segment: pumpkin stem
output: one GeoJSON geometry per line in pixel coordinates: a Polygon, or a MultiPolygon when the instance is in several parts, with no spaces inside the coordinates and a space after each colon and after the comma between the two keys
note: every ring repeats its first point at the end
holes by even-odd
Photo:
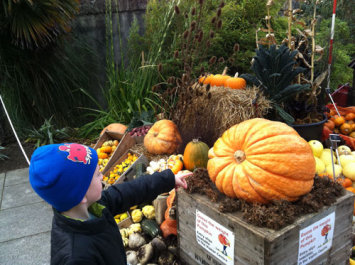
{"type": "Polygon", "coordinates": [[[238,78],[239,74],[237,71],[236,74],[235,73],[234,78],[238,78]]]}
{"type": "Polygon", "coordinates": [[[154,137],[157,137],[159,135],[157,134],[159,133],[155,132],[153,133],[154,137]]]}
{"type": "Polygon", "coordinates": [[[237,163],[239,164],[243,162],[246,158],[244,151],[240,150],[238,150],[234,153],[234,157],[237,163]]]}
{"type": "Polygon", "coordinates": [[[228,67],[225,67],[222,73],[222,75],[226,75],[228,70],[228,67]]]}

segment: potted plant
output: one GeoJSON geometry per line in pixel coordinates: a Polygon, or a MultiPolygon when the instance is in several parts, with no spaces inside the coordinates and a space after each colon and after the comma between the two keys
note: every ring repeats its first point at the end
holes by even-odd
{"type": "MultiPolygon", "coordinates": [[[[272,30],[269,22],[266,23],[267,29],[262,30],[267,33],[265,38],[261,38],[257,44],[258,48],[252,63],[252,69],[255,75],[253,76],[248,74],[240,76],[251,82],[258,85],[262,88],[264,95],[272,100],[273,104],[273,109],[269,114],[268,118],[285,122],[296,129],[305,140],[317,139],[321,140],[323,124],[327,121],[324,113],[324,104],[318,100],[321,94],[321,84],[327,75],[326,71],[320,74],[315,77],[314,64],[316,60],[315,55],[320,53],[319,61],[323,53],[323,49],[315,44],[315,35],[316,11],[317,1],[314,5],[314,13],[310,28],[303,23],[298,23],[303,25],[303,30],[297,29],[297,36],[292,36],[291,29],[293,22],[297,20],[293,17],[292,1],[290,1],[287,14],[289,17],[289,25],[288,36],[279,47],[276,44],[276,39],[272,30]],[[269,47],[259,45],[260,43],[269,45],[269,47]]],[[[271,4],[269,0],[267,7],[268,9],[271,4]]],[[[265,19],[270,20],[270,16],[265,19]]]]}

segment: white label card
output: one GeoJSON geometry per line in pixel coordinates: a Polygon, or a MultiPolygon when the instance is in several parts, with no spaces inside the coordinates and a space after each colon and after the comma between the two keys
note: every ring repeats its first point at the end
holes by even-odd
{"type": "Polygon", "coordinates": [[[335,218],[335,212],[332,213],[318,221],[301,230],[300,229],[299,240],[298,265],[302,265],[307,264],[331,248],[334,230],[335,218]]]}
{"type": "Polygon", "coordinates": [[[230,265],[234,265],[234,244],[235,238],[234,233],[198,210],[196,208],[196,229],[195,227],[196,235],[196,239],[199,245],[200,245],[215,257],[223,264],[230,265]]]}

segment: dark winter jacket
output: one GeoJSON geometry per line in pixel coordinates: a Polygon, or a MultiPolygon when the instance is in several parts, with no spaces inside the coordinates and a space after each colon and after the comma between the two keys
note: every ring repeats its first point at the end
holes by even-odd
{"type": "Polygon", "coordinates": [[[115,185],[102,192],[102,198],[90,207],[89,211],[99,217],[85,221],[75,220],[64,216],[55,210],[52,224],[51,243],[51,264],[90,265],[113,265],[118,264],[123,265],[127,264],[125,252],[121,236],[117,225],[114,219],[114,215],[127,211],[131,207],[138,204],[154,200],[159,194],[170,191],[174,187],[175,183],[174,175],[170,169],[165,171],[151,175],[146,175],[131,181],[115,185]]]}

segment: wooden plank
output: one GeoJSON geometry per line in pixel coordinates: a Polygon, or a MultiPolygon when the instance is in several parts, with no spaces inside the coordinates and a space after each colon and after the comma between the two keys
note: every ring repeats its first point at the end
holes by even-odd
{"type": "MultiPolygon", "coordinates": [[[[130,134],[127,133],[123,135],[121,140],[119,143],[119,144],[111,157],[102,172],[103,176],[104,175],[112,168],[112,166],[117,164],[117,160],[123,156],[129,149],[135,145],[135,142],[133,138],[128,135],[130,134]]],[[[107,133],[106,134],[112,137],[118,136],[119,134],[113,132],[107,131],[103,134],[107,133]]]]}
{"type": "Polygon", "coordinates": [[[248,224],[243,220],[240,212],[224,214],[218,211],[218,204],[212,202],[205,196],[197,194],[187,194],[184,190],[179,190],[177,194],[178,224],[178,232],[180,259],[187,264],[218,264],[215,257],[197,243],[195,232],[196,210],[199,210],[221,225],[232,231],[235,236],[234,249],[234,264],[246,264],[250,265],[257,264],[297,264],[298,259],[299,237],[299,231],[304,228],[314,223],[333,212],[335,212],[335,223],[332,248],[312,262],[311,264],[324,264],[317,262],[342,261],[339,263],[323,263],[326,264],[343,264],[343,261],[349,257],[349,250],[351,246],[351,228],[353,205],[353,194],[347,193],[338,199],[334,204],[329,207],[325,207],[318,212],[299,217],[294,223],[277,231],[270,229],[258,227],[248,224]]]}
{"type": "MultiPolygon", "coordinates": [[[[138,159],[126,170],[114,184],[116,184],[121,183],[125,181],[132,180],[136,172],[136,168],[138,164],[143,164],[146,166],[148,163],[148,159],[143,155],[141,155],[137,154],[130,150],[128,150],[124,152],[124,153],[111,167],[107,169],[105,174],[103,175],[105,176],[109,176],[110,173],[113,169],[114,171],[115,166],[122,163],[128,157],[128,153],[134,154],[138,156],[138,159]]],[[[108,186],[104,187],[107,188],[108,188],[108,186]]]]}
{"type": "Polygon", "coordinates": [[[352,198],[348,196],[349,197],[342,197],[337,200],[338,204],[339,203],[337,207],[333,206],[328,208],[324,208],[321,213],[316,213],[307,215],[297,220],[292,230],[293,231],[292,236],[289,236],[290,233],[283,233],[282,229],[274,234],[278,236],[278,240],[269,239],[266,244],[265,259],[267,261],[271,264],[282,264],[289,259],[298,260],[298,249],[299,231],[305,227],[328,215],[335,210],[335,223],[334,240],[333,244],[336,245],[342,244],[342,241],[338,242],[336,240],[339,235],[339,229],[343,229],[343,227],[347,227],[348,232],[351,227],[351,223],[352,219],[351,215],[352,207],[352,198]],[[286,258],[284,253],[289,253],[286,258]],[[274,263],[270,263],[273,261],[274,263]]]}
{"type": "Polygon", "coordinates": [[[235,235],[235,248],[239,255],[234,254],[235,260],[235,264],[260,264],[263,259],[264,241],[260,234],[252,234],[243,226],[239,225],[235,225],[235,223],[230,221],[229,218],[224,218],[222,213],[213,211],[206,202],[206,197],[197,196],[193,199],[187,195],[188,200],[182,200],[178,199],[179,223],[179,227],[178,234],[188,235],[185,242],[183,236],[180,244],[189,244],[189,242],[193,241],[195,246],[194,250],[200,252],[205,252],[206,250],[199,246],[195,238],[195,220],[196,208],[197,209],[213,219],[217,220],[223,226],[233,231],[235,235]],[[189,209],[195,209],[192,211],[189,209]]]}

